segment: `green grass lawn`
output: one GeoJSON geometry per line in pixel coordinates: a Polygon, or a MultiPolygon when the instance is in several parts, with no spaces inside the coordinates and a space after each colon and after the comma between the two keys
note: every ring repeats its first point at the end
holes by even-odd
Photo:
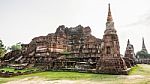
{"type": "Polygon", "coordinates": [[[37,76],[41,78],[43,78],[47,80],[58,80],[62,79],[71,80],[87,80],[94,81],[105,82],[107,84],[150,84],[150,65],[143,64],[139,64],[141,65],[138,65],[132,68],[129,75],[116,75],[100,74],[85,73],[71,72],[54,72],[50,71],[37,73],[27,75],[23,75],[9,78],[0,78],[0,84],[6,82],[13,80],[16,80],[24,78],[37,76]],[[144,77],[144,78],[128,79],[129,76],[133,76],[135,75],[139,75],[144,77]]]}

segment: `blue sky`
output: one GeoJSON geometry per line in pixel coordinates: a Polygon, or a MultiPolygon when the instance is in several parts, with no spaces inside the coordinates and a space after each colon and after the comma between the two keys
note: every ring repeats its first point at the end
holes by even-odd
{"type": "Polygon", "coordinates": [[[109,2],[111,5],[111,9],[113,18],[117,32],[119,37],[121,53],[124,54],[127,42],[127,39],[130,39],[130,42],[134,45],[135,49],[135,52],[139,50],[141,50],[142,41],[142,37],[146,38],[145,39],[145,43],[148,50],[149,52],[150,48],[150,38],[149,40],[150,32],[150,0],[0,0],[0,37],[6,45],[7,46],[20,42],[24,43],[28,43],[32,40],[31,39],[37,36],[47,35],[49,33],[53,33],[59,25],[64,25],[68,27],[74,27],[80,24],[85,27],[86,26],[90,26],[92,30],[92,34],[101,39],[104,33],[107,14],[108,4],[109,2]]]}

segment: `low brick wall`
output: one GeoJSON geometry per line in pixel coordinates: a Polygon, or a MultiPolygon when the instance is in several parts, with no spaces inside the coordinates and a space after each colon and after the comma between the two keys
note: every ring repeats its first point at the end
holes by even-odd
{"type": "Polygon", "coordinates": [[[16,72],[12,72],[1,70],[0,71],[0,77],[10,77],[22,75],[25,75],[38,72],[39,71],[32,71],[34,70],[23,72],[19,72],[21,71],[16,72]]]}

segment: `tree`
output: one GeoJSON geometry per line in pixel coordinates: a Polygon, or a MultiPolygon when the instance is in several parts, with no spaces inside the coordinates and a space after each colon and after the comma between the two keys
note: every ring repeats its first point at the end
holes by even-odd
{"type": "Polygon", "coordinates": [[[6,50],[4,45],[1,39],[0,42],[0,57],[3,57],[5,54],[7,50],[6,50]]]}
{"type": "Polygon", "coordinates": [[[149,58],[150,55],[146,52],[144,51],[138,51],[136,55],[138,58],[149,58]]]}
{"type": "Polygon", "coordinates": [[[20,50],[22,49],[20,41],[19,43],[17,43],[14,45],[13,45],[9,48],[11,51],[20,50]]]}

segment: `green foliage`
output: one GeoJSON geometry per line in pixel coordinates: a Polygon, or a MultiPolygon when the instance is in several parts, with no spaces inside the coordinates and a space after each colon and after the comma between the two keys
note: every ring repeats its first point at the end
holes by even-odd
{"type": "Polygon", "coordinates": [[[0,69],[1,70],[12,72],[14,71],[14,68],[4,68],[0,69]]]}
{"type": "Polygon", "coordinates": [[[14,46],[13,44],[9,49],[12,51],[17,50],[21,50],[22,49],[20,41],[18,44],[17,42],[14,46]]]}
{"type": "Polygon", "coordinates": [[[142,51],[138,51],[140,52],[137,52],[136,56],[139,56],[139,58],[150,58],[150,54],[146,53],[148,52],[142,51]]]}
{"type": "Polygon", "coordinates": [[[0,41],[0,57],[3,57],[7,50],[6,50],[4,45],[1,39],[0,41]]]}

